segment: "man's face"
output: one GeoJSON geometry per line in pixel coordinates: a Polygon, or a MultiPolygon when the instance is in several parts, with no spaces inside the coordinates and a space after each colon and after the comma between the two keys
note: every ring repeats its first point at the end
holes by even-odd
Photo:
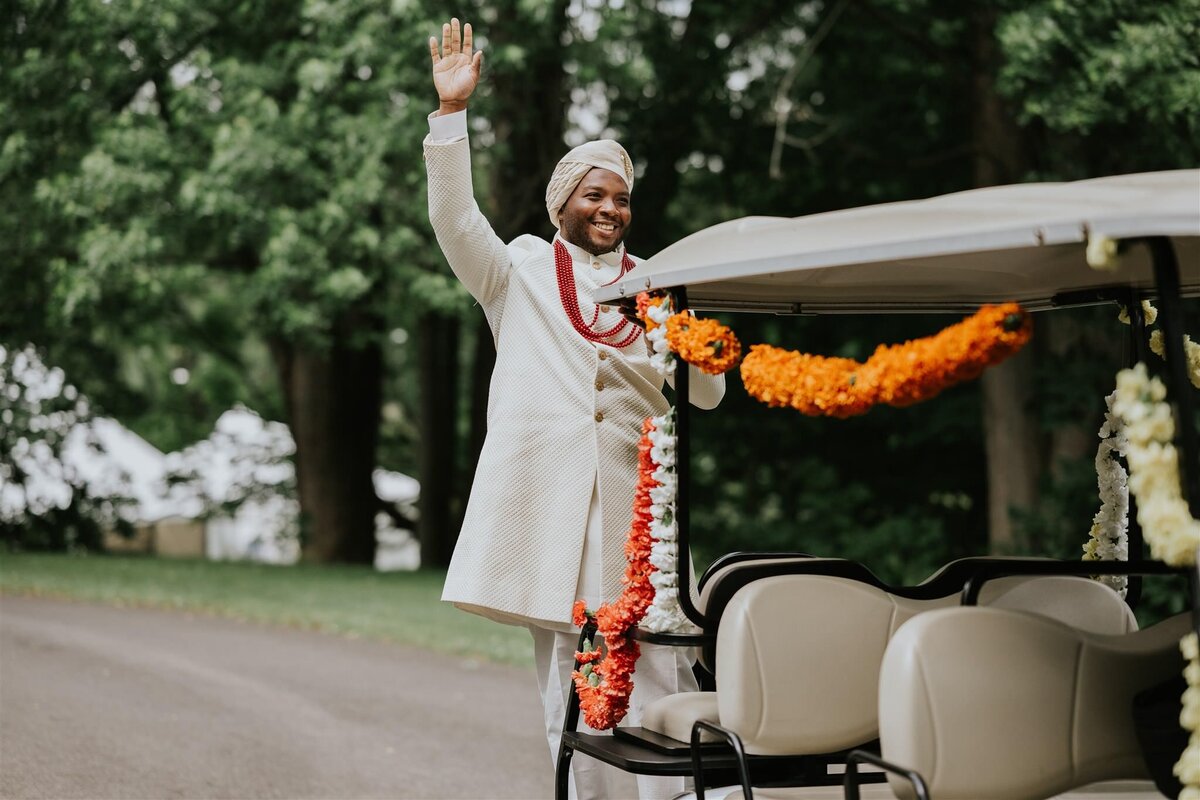
{"type": "Polygon", "coordinates": [[[560,214],[560,224],[562,235],[567,241],[594,255],[610,252],[616,249],[623,239],[631,220],[630,197],[624,180],[616,174],[603,168],[593,168],[585,176],[568,199],[560,214]]]}

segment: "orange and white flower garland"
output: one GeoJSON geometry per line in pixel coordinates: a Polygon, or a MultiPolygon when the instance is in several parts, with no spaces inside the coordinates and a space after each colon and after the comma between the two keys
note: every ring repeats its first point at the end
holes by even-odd
{"type": "Polygon", "coordinates": [[[637,310],[646,326],[646,337],[651,347],[651,362],[665,378],[675,373],[675,356],[696,367],[704,373],[714,375],[721,374],[736,366],[741,357],[741,344],[730,328],[714,320],[698,318],[688,312],[674,313],[670,296],[664,293],[641,292],[637,297],[637,310]]]}
{"type": "MultiPolygon", "coordinates": [[[[625,588],[614,604],[604,604],[594,614],[598,634],[604,638],[600,647],[593,647],[589,640],[575,656],[581,668],[572,674],[586,724],[597,730],[605,730],[616,726],[626,714],[633,685],[632,677],[640,652],[639,643],[628,636],[631,627],[639,624],[656,598],[652,577],[657,569],[651,562],[655,541],[651,533],[655,523],[655,507],[664,505],[654,499],[664,497],[659,477],[664,475],[654,457],[665,457],[660,436],[657,445],[652,435],[660,427],[669,427],[673,435],[673,413],[663,417],[646,419],[638,449],[639,478],[635,491],[632,523],[625,549],[628,565],[624,579],[625,588]]],[[[573,622],[581,627],[589,615],[581,600],[573,608],[573,622]]],[[[673,443],[670,450],[673,470],[673,443]]]]}

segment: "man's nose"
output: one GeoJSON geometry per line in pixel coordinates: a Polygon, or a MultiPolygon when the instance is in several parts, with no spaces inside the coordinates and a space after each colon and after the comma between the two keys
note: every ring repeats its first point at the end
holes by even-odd
{"type": "Polygon", "coordinates": [[[599,211],[604,214],[615,216],[617,215],[617,209],[614,202],[610,197],[602,200],[599,211]]]}

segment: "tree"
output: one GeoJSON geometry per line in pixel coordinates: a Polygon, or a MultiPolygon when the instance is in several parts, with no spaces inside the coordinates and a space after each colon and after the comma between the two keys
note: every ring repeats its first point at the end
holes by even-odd
{"type": "Polygon", "coordinates": [[[85,351],[112,365],[122,337],[185,337],[216,286],[222,286],[248,332],[269,344],[288,421],[297,442],[298,493],[304,516],[306,558],[367,562],[373,556],[374,468],[382,381],[382,341],[398,304],[460,306],[462,294],[438,267],[423,220],[423,203],[410,202],[422,185],[417,165],[423,114],[407,100],[425,82],[424,64],[396,46],[415,28],[430,27],[417,6],[372,7],[351,3],[280,2],[197,8],[178,3],[156,4],[153,9],[50,3],[20,7],[8,33],[16,44],[4,118],[24,121],[7,139],[5,168],[20,179],[5,197],[7,220],[17,219],[20,201],[36,196],[38,216],[11,267],[18,275],[47,275],[27,284],[28,312],[11,329],[46,342],[51,352],[65,352],[92,334],[85,351]],[[89,93],[86,103],[71,99],[82,82],[89,93]],[[48,146],[36,134],[56,130],[48,146]],[[49,98],[43,87],[64,86],[49,98]]]}

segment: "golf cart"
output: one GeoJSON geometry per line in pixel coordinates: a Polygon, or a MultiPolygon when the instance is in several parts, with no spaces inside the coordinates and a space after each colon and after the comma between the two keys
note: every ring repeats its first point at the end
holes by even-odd
{"type": "MultiPolygon", "coordinates": [[[[579,694],[572,690],[556,773],[556,798],[566,798],[570,758],[580,752],[637,774],[692,775],[701,798],[706,787],[737,783],[736,797],[827,797],[875,792],[881,797],[986,798],[1160,796],[1164,763],[1179,757],[1177,733],[1148,732],[1130,710],[1183,671],[1179,639],[1200,629],[1200,580],[1195,557],[1170,564],[1143,556],[1141,530],[1131,512],[1127,560],[1075,561],[1020,558],[970,558],[952,562],[915,587],[887,585],[858,562],[799,553],[735,553],[716,560],[694,586],[687,566],[678,570],[678,607],[688,624],[677,630],[630,630],[635,641],[697,648],[714,678],[706,691],[668,697],[646,709],[640,728],[616,728],[611,736],[579,731],[579,694]],[[1125,599],[1091,576],[1184,574],[1190,582],[1192,611],[1139,632],[1125,599]]],[[[753,217],[722,223],[687,237],[594,294],[598,304],[645,292],[667,292],[676,310],[799,314],[971,313],[984,304],[1015,302],[1032,314],[1085,305],[1120,304],[1130,317],[1129,364],[1150,363],[1143,299],[1157,305],[1164,377],[1174,416],[1180,494],[1193,522],[1200,517],[1200,454],[1195,401],[1184,349],[1183,299],[1200,297],[1200,169],[1057,183],[1004,186],[791,219],[753,217]]],[[[689,417],[687,368],[675,372],[676,553],[689,553],[689,417]]],[[[580,647],[596,633],[594,617],[583,624],[580,647]]],[[[1165,705],[1178,713],[1180,691],[1170,690],[1165,705]]]]}

